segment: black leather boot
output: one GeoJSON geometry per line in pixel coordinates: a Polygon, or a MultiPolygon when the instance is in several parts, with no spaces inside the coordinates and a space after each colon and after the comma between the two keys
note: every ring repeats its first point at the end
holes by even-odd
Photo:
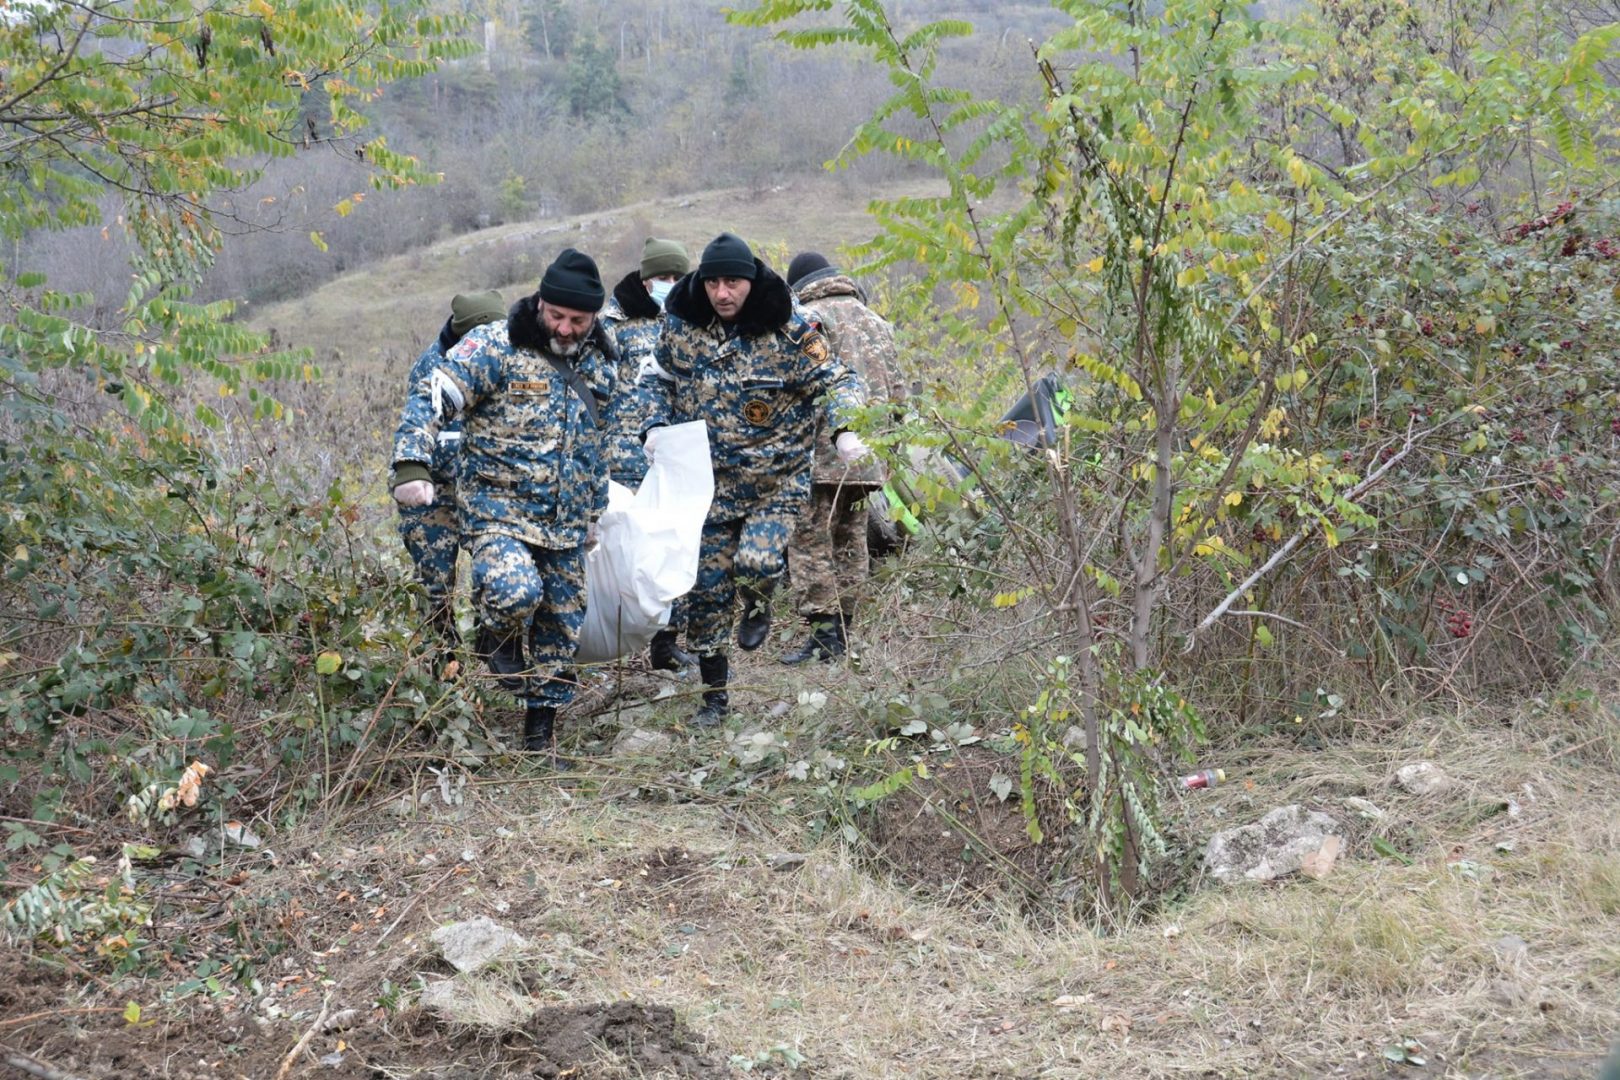
{"type": "Polygon", "coordinates": [[[551,753],[554,748],[554,731],[556,712],[555,706],[529,704],[525,707],[524,728],[524,751],[539,753],[551,753]]]}
{"type": "Polygon", "coordinates": [[[666,629],[657,632],[651,640],[649,648],[649,665],[655,670],[680,671],[698,664],[697,656],[680,648],[677,643],[677,631],[666,629]]]}
{"type": "Polygon", "coordinates": [[[699,656],[699,667],[704,688],[702,705],[691,721],[691,727],[706,728],[719,725],[729,713],[729,695],[727,689],[729,674],[728,658],[724,653],[699,656]]]}
{"type": "Polygon", "coordinates": [[[497,685],[512,693],[522,692],[524,684],[521,674],[526,670],[522,633],[514,634],[504,638],[499,637],[487,628],[479,626],[475,649],[479,657],[483,659],[493,674],[497,676],[497,685]]]}
{"type": "Polygon", "coordinates": [[[843,618],[837,614],[809,615],[810,635],[800,646],[782,657],[782,662],[789,664],[798,664],[813,660],[829,662],[846,654],[847,646],[843,618]]]}
{"type": "Polygon", "coordinates": [[[772,578],[758,585],[744,585],[739,590],[743,605],[743,613],[737,631],[738,646],[747,651],[758,649],[765,641],[771,626],[771,598],[777,582],[772,578]]]}

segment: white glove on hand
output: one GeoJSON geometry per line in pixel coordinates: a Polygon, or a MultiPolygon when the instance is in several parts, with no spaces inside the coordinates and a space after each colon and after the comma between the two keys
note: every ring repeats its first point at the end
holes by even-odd
{"type": "Polygon", "coordinates": [[[393,495],[397,503],[403,507],[418,507],[431,505],[435,497],[434,485],[428,480],[417,480],[398,485],[393,490],[393,495]]]}
{"type": "Polygon", "coordinates": [[[870,454],[870,449],[858,435],[851,431],[845,431],[838,435],[835,444],[836,450],[840,460],[846,467],[853,465],[870,454]]]}
{"type": "Polygon", "coordinates": [[[654,463],[656,454],[655,448],[663,429],[663,424],[649,430],[643,438],[643,451],[646,462],[650,466],[654,463]]]}

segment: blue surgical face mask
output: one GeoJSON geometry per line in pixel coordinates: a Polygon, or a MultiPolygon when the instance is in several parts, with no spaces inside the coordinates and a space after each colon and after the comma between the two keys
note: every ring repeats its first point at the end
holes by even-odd
{"type": "Polygon", "coordinates": [[[674,286],[674,282],[655,280],[648,284],[649,294],[654,301],[662,309],[669,294],[674,286]]]}

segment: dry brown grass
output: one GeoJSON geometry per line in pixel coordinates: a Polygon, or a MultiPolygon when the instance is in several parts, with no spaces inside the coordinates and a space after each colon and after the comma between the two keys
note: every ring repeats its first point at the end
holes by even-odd
{"type": "MultiPolygon", "coordinates": [[[[721,805],[646,800],[688,761],[714,755],[719,736],[703,735],[661,759],[587,759],[574,779],[493,769],[470,779],[462,806],[430,803],[409,820],[393,816],[398,792],[274,838],[281,865],[251,878],[234,905],[252,929],[285,938],[290,948],[261,974],[283,1016],[278,1054],[307,1026],[320,999],[303,988],[323,976],[334,1008],[359,1008],[367,1018],[344,1038],[385,1076],[440,1076],[398,1055],[396,1036],[419,1050],[439,1037],[465,1049],[468,1026],[507,1031],[477,1044],[490,1072],[534,1010],[627,1001],[672,1007],[720,1063],[735,1055],[786,1072],[784,1050],[804,1058],[805,1075],[836,1077],[1384,1076],[1384,1048],[1408,1038],[1426,1046],[1430,1065],[1412,1075],[1482,1078],[1588,1077],[1620,1022],[1620,826],[1609,763],[1558,752],[1569,732],[1550,734],[1520,714],[1411,720],[1387,733],[1315,753],[1275,746],[1230,762],[1231,782],[1183,801],[1181,829],[1197,839],[1295,800],[1346,823],[1347,853],[1326,879],[1229,888],[1194,878],[1180,898],[1124,926],[1101,930],[1078,919],[1005,902],[946,903],[904,886],[836,842],[811,843],[793,813],[773,814],[801,789],[770,783],[721,805]],[[531,948],[504,964],[457,1022],[366,1009],[385,989],[448,976],[427,938],[436,925],[484,914],[526,935],[531,948]],[[1417,799],[1394,785],[1394,767],[1423,757],[1438,762],[1456,781],[1445,793],[1417,799]],[[1386,816],[1369,823],[1344,805],[1350,795],[1375,802],[1386,816]],[[807,854],[801,868],[777,872],[766,857],[782,850],[807,854]],[[1408,866],[1373,849],[1380,836],[1412,859],[1408,866]]],[[[267,1004],[242,994],[214,1005],[179,1004],[188,1053],[209,1054],[206,1010],[230,1031],[267,1004]]],[[[590,1076],[633,1075],[607,1057],[584,1068],[590,1076]]],[[[154,996],[126,983],[118,1000],[154,996]]],[[[1586,730],[1615,722],[1599,709],[1586,730]]]]}
{"type": "MultiPolygon", "coordinates": [[[[1325,880],[1230,888],[1199,881],[1182,901],[1106,935],[1079,921],[997,905],[939,904],[874,873],[838,844],[813,845],[801,869],[772,871],[765,855],[806,844],[802,834],[745,829],[713,807],[606,800],[546,777],[483,775],[469,785],[467,803],[402,823],[371,811],[286,840],[287,865],[257,888],[301,896],[325,873],[329,891],[373,881],[421,898],[389,940],[376,941],[394,914],[369,923],[328,963],[344,1005],[365,1005],[386,977],[398,984],[434,967],[426,934],[439,923],[484,914],[513,926],[535,945],[504,977],[542,1005],[634,1000],[673,1006],[716,1056],[764,1057],[781,1045],[805,1057],[810,1075],[843,1077],[1220,1076],[1382,1075],[1384,1047],[1414,1037],[1430,1051],[1425,1075],[1464,1077],[1587,1076],[1620,1022],[1620,826],[1606,764],[1550,759],[1543,742],[1528,742],[1511,726],[1415,719],[1396,734],[1312,756],[1290,748],[1259,752],[1234,770],[1233,782],[1183,804],[1198,835],[1296,800],[1345,820],[1352,838],[1346,856],[1325,880]],[[1427,756],[1457,778],[1450,791],[1420,800],[1392,783],[1394,765],[1427,756]],[[1388,815],[1376,825],[1358,821],[1342,800],[1352,793],[1377,803],[1388,815]],[[1411,866],[1377,855],[1369,841],[1377,833],[1409,854],[1411,866]],[[330,881],[334,853],[348,853],[349,878],[330,881]]],[[[763,822],[771,800],[763,796],[740,810],[763,822]]]]}

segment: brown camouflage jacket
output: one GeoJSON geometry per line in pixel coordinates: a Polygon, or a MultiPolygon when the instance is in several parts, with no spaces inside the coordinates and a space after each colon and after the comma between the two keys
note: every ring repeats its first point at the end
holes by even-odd
{"type": "MultiPolygon", "coordinates": [[[[871,403],[898,402],[905,397],[896,362],[897,353],[893,326],[865,304],[862,290],[847,274],[823,271],[801,282],[795,294],[802,309],[821,323],[840,361],[864,378],[871,403]]],[[[831,432],[824,424],[818,429],[813,479],[817,483],[876,486],[884,482],[881,465],[873,458],[847,469],[837,456],[831,432]]]]}

